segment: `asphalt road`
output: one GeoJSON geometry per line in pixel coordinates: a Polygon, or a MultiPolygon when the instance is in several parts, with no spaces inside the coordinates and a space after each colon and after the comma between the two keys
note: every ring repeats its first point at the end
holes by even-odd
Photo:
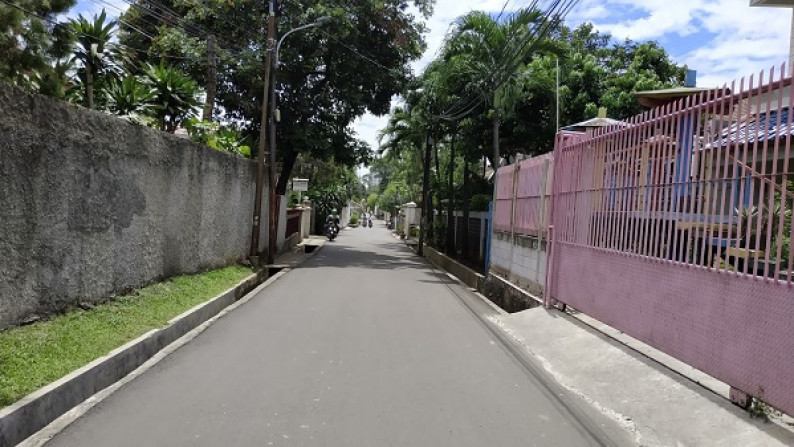
{"type": "Polygon", "coordinates": [[[572,446],[612,445],[622,432],[583,403],[571,411],[578,398],[561,393],[534,372],[476,316],[476,312],[489,312],[489,307],[410,252],[380,224],[373,228],[348,230],[297,269],[289,273],[132,382],[122,387],[56,436],[47,446],[459,446],[572,446]]]}

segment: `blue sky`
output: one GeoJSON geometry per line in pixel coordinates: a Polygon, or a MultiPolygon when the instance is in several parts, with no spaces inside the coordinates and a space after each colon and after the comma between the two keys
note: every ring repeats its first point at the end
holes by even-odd
{"type": "MultiPolygon", "coordinates": [[[[567,18],[568,26],[576,26],[585,22],[592,22],[598,30],[611,33],[616,39],[655,40],[662,44],[675,61],[698,71],[698,86],[716,86],[784,62],[788,55],[792,10],[787,8],[758,8],[749,6],[749,0],[582,0],[567,18]]],[[[451,23],[455,18],[472,10],[500,11],[506,0],[437,0],[434,15],[428,21],[429,32],[427,36],[428,48],[424,56],[413,65],[416,72],[421,71],[436,53],[451,23]]],[[[70,16],[81,12],[92,14],[105,7],[109,15],[116,15],[128,5],[120,0],[79,0],[78,6],[71,11],[70,16]]],[[[367,115],[356,121],[355,127],[361,137],[377,148],[377,132],[385,125],[386,118],[367,115]]],[[[529,4],[531,0],[509,0],[507,10],[514,10],[529,4]]],[[[541,0],[541,6],[548,1],[541,0]]]]}

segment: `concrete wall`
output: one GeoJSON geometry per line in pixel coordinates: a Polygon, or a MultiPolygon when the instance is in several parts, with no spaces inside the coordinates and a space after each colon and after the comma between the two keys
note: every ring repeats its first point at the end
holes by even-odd
{"type": "MultiPolygon", "coordinates": [[[[0,273],[0,330],[40,314],[57,311],[75,303],[103,300],[164,277],[226,265],[246,257],[249,247],[253,207],[255,164],[251,161],[98,112],[89,110],[0,84],[0,273]]],[[[261,249],[267,245],[267,212],[263,215],[261,249]]]]}
{"type": "Polygon", "coordinates": [[[509,233],[495,231],[492,236],[491,243],[490,272],[502,277],[535,295],[542,296],[545,283],[546,269],[546,242],[531,236],[515,235],[515,244],[511,243],[509,233]]]}

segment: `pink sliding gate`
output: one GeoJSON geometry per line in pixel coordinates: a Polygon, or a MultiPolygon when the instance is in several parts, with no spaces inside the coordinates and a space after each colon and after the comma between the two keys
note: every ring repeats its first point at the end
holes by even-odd
{"type": "Polygon", "coordinates": [[[639,115],[618,126],[600,129],[579,141],[557,141],[554,154],[553,201],[547,297],[574,307],[725,382],[740,391],[758,397],[789,414],[794,414],[794,262],[791,228],[794,199],[794,154],[791,149],[793,105],[791,79],[780,76],[786,69],[775,71],[685,98],[639,115]]]}

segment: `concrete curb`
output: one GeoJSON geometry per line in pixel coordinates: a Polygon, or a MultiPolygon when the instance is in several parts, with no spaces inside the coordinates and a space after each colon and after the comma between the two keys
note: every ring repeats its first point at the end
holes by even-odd
{"type": "MultiPolygon", "coordinates": [[[[251,275],[235,286],[215,297],[190,309],[169,321],[167,326],[150,331],[54,382],[39,389],[0,411],[0,447],[15,446],[25,441],[26,446],[41,445],[105,397],[200,333],[219,318],[248,301],[260,291],[293,269],[287,268],[268,278],[266,268],[251,275]],[[81,411],[85,402],[89,405],[81,411]],[[36,436],[39,431],[47,432],[36,436]]],[[[321,245],[298,264],[320,252],[321,245]]]]}

